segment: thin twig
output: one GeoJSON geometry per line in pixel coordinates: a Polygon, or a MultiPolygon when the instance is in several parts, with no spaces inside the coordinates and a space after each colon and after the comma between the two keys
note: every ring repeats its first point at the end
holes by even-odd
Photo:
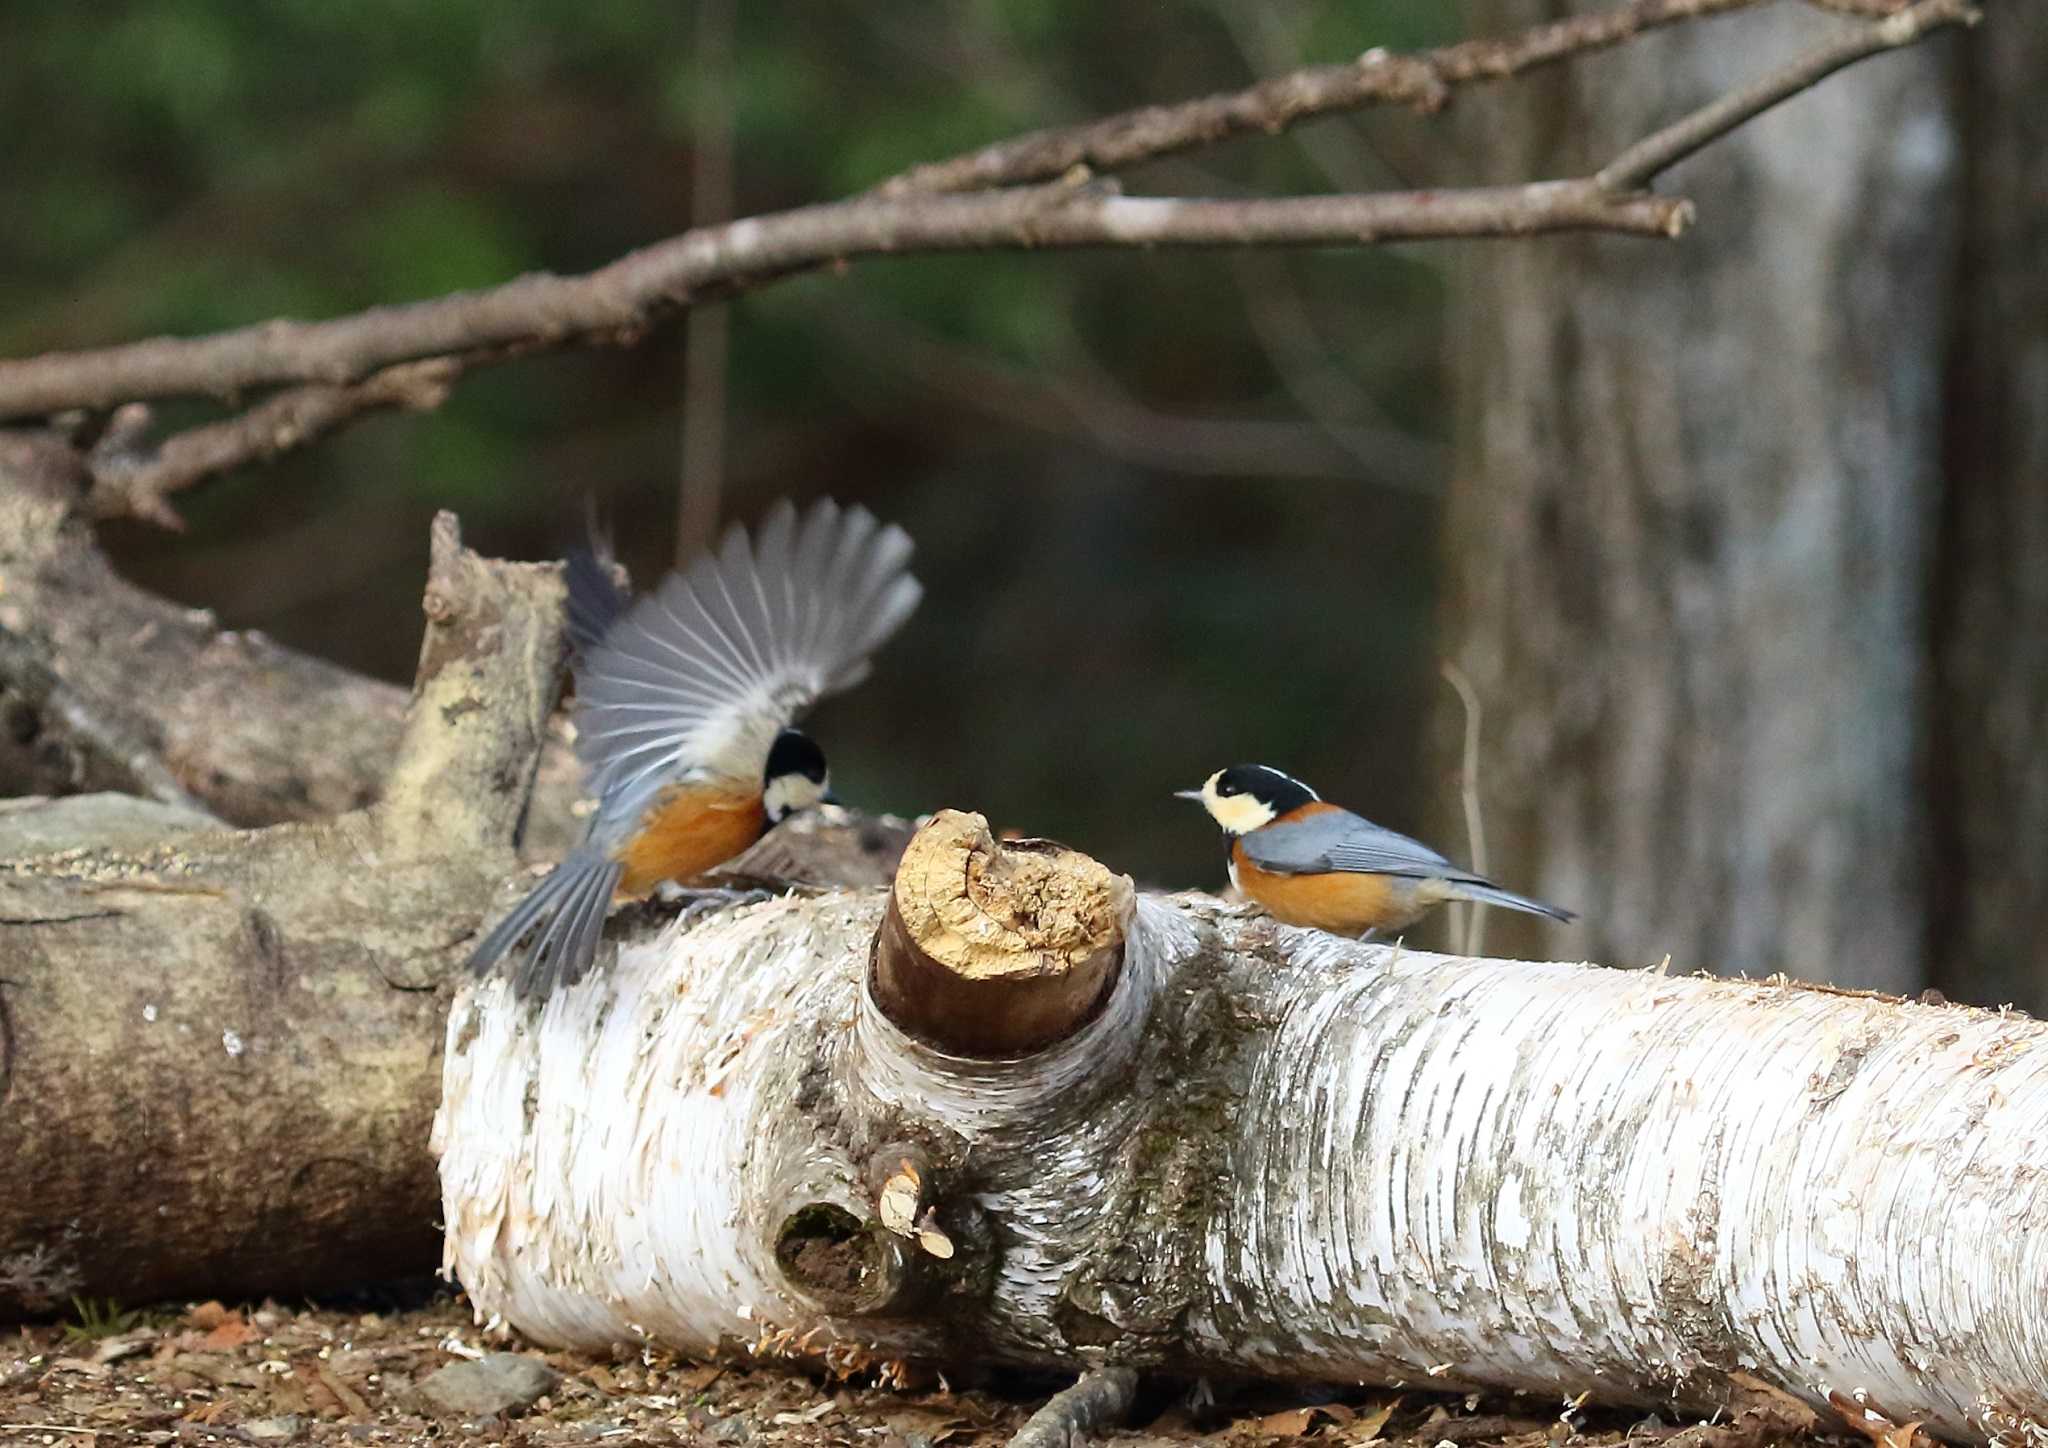
{"type": "Polygon", "coordinates": [[[1403,490],[1430,497],[1442,493],[1440,447],[1401,429],[1326,345],[1282,259],[1246,252],[1237,259],[1238,288],[1252,333],[1281,384],[1305,414],[1321,426],[1330,438],[1351,451],[1365,476],[1384,480],[1403,490]]]}
{"type": "Polygon", "coordinates": [[[1070,1448],[1117,1424],[1130,1413],[1139,1377],[1135,1370],[1125,1367],[1104,1367],[1085,1372],[1073,1386],[1057,1394],[1029,1418],[1009,1442],[1008,1448],[1070,1448]]]}
{"type": "Polygon", "coordinates": [[[436,357],[390,366],[350,386],[308,386],[287,390],[230,419],[186,429],[146,452],[134,445],[149,419],[147,406],[129,403],[124,427],[111,429],[87,460],[93,481],[90,503],[98,517],[136,517],[176,531],[184,524],[165,498],[210,476],[248,463],[265,461],[303,445],[369,412],[397,408],[426,412],[441,405],[472,358],[436,357]]]}
{"type": "MultiPolygon", "coordinates": [[[[1472,871],[1483,878],[1487,871],[1487,853],[1479,788],[1480,754],[1479,750],[1483,716],[1481,702],[1467,675],[1448,658],[1440,663],[1440,672],[1460,698],[1464,716],[1460,777],[1460,794],[1468,838],[1468,849],[1472,871]]],[[[1457,953],[1470,957],[1479,956],[1483,946],[1486,905],[1474,902],[1460,906],[1457,953]]]]}
{"type": "MultiPolygon", "coordinates": [[[[1329,186],[1338,190],[1363,190],[1390,184],[1405,188],[1415,184],[1386,162],[1363,125],[1354,124],[1346,135],[1324,126],[1294,127],[1292,133],[1296,147],[1322,174],[1329,186]],[[1366,156],[1377,162],[1379,175],[1370,174],[1376,169],[1363,163],[1366,156]]],[[[1306,12],[1263,6],[1244,6],[1231,0],[1211,0],[1210,8],[1217,23],[1228,34],[1253,75],[1294,71],[1304,63],[1300,45],[1283,35],[1288,19],[1299,25],[1308,18],[1306,12]]]]}
{"type": "Polygon", "coordinates": [[[1898,12],[1907,6],[1912,0],[1806,0],[1817,8],[1864,18],[1881,18],[1898,12]]]}
{"type": "Polygon", "coordinates": [[[1429,112],[1443,107],[1455,87],[1510,78],[1531,69],[1620,44],[1649,29],[1754,5],[1758,0],[1640,0],[1605,11],[1566,18],[1510,37],[1476,39],[1406,56],[1372,49],[1353,62],[1309,67],[1265,80],[1246,89],[1136,110],[1082,125],[1032,132],[958,157],[913,168],[883,185],[885,194],[969,190],[1049,179],[1078,166],[1110,172],[1240,135],[1271,134],[1316,117],[1378,105],[1410,105],[1429,112]]]}
{"type": "Polygon", "coordinates": [[[1938,28],[1976,24],[1982,13],[1968,0],[1921,0],[1907,8],[1813,50],[1772,75],[1709,104],[1631,146],[1596,174],[1599,184],[1619,194],[1634,191],[1665,170],[1771,108],[1857,61],[1911,44],[1938,28]]]}

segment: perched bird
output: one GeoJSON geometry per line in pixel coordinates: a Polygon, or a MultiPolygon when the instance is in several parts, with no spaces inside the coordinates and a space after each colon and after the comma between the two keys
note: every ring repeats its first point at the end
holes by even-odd
{"type": "Polygon", "coordinates": [[[1429,847],[1324,801],[1312,789],[1279,770],[1263,765],[1237,765],[1211,775],[1199,789],[1177,791],[1177,797],[1199,801],[1226,834],[1229,877],[1240,891],[1282,922],[1354,937],[1407,927],[1436,905],[1452,901],[1492,904],[1568,922],[1575,918],[1572,912],[1514,893],[1457,866],[1429,847]]]}
{"type": "Polygon", "coordinates": [[[543,994],[581,978],[592,962],[609,904],[709,870],[752,846],[770,827],[827,797],[827,765],[819,745],[791,725],[811,704],[866,677],[869,656],[902,625],[921,599],[921,586],[905,570],[913,545],[901,528],[879,525],[869,512],[824,501],[801,516],[785,501],[770,512],[752,543],[741,527],[636,602],[624,596],[599,556],[573,555],[565,568],[576,697],[577,752],[596,806],[583,841],[482,940],[470,962],[480,976],[507,958],[520,995],[543,994]]]}

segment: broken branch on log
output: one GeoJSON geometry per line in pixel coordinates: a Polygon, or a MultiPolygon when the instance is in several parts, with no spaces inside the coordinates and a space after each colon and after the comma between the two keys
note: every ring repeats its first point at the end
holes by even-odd
{"type": "MultiPolygon", "coordinates": [[[[57,795],[113,789],[197,804],[230,825],[325,820],[376,802],[401,741],[407,691],[284,647],[255,632],[222,629],[209,612],[180,606],[136,588],[117,575],[97,546],[89,521],[86,478],[73,451],[52,435],[0,430],[0,723],[0,795],[57,795]]],[[[522,846],[541,856],[558,856],[581,831],[571,811],[581,791],[580,771],[565,739],[550,734],[522,835],[522,846]]]]}
{"type": "Polygon", "coordinates": [[[994,841],[982,817],[942,810],[913,839],[902,857],[873,952],[870,987],[879,1008],[898,1028],[962,1057],[1028,1053],[1065,1038],[1096,1013],[1115,981],[1122,959],[1122,936],[1134,899],[1133,885],[1085,856],[1045,840],[994,841]]]}
{"type": "Polygon", "coordinates": [[[443,510],[432,523],[429,571],[423,601],[426,622],[410,712],[413,719],[434,718],[437,727],[410,727],[402,734],[379,805],[381,831],[395,846],[419,853],[439,853],[455,847],[512,849],[557,697],[567,648],[562,622],[566,596],[557,565],[490,561],[461,546],[456,515],[443,510]]]}
{"type": "Polygon", "coordinates": [[[593,1347],[643,1334],[699,1354],[735,1343],[853,1366],[895,1357],[1519,1389],[1707,1411],[1765,1382],[1825,1411],[1828,1392],[1852,1393],[1947,1435],[1982,1439],[2048,1412],[2048,1316],[2034,1287],[2048,1272],[2048,1191],[2036,1145],[2048,1128],[2048,1026],[2007,1014],[1738,981],[1415,954],[1287,928],[1200,897],[1142,897],[1123,937],[1123,963],[1099,1012],[1029,1056],[962,1056],[905,1033],[879,1003],[865,961],[891,910],[882,896],[846,894],[752,906],[636,947],[535,1012],[492,981],[467,988],[453,1005],[435,1147],[441,1158],[447,1265],[469,1289],[480,1316],[549,1344],[593,1347]],[[914,1194],[955,1248],[949,1257],[920,1252],[886,1221],[873,1164],[913,1142],[914,1194]]]}

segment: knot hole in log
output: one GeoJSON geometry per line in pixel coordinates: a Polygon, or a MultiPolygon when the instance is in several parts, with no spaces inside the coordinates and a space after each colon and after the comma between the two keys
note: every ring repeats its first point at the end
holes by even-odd
{"type": "Polygon", "coordinates": [[[996,841],[980,815],[948,810],[936,814],[906,846],[872,952],[869,988],[877,1007],[898,1028],[953,1055],[983,1058],[1029,1054],[1068,1038],[1100,1013],[1116,985],[1123,961],[1125,933],[1136,898],[1132,882],[1085,855],[1046,840],[996,841]]]}
{"type": "Polygon", "coordinates": [[[776,1262],[787,1280],[829,1312],[847,1315],[875,1315],[898,1305],[910,1282],[906,1251],[898,1241],[869,1229],[868,1225],[844,1207],[823,1200],[805,1204],[783,1220],[774,1244],[776,1262]]]}

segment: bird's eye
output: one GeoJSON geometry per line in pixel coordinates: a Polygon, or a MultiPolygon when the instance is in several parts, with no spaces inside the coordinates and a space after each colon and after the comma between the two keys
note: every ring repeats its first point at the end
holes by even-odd
{"type": "Polygon", "coordinates": [[[1233,784],[1225,782],[1219,782],[1216,792],[1220,796],[1228,797],[1235,796],[1242,792],[1233,784]]]}

